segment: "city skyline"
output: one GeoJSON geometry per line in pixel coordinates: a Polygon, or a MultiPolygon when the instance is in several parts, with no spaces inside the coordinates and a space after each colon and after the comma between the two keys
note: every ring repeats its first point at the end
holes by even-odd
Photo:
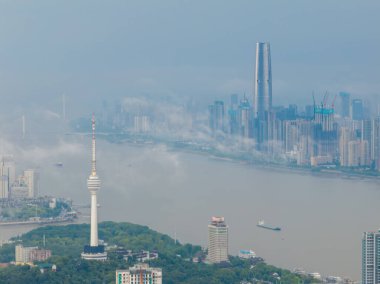
{"type": "MultiPolygon", "coordinates": [[[[48,239],[61,238],[53,233],[15,247],[12,238],[31,229],[16,226],[76,222],[90,223],[71,227],[61,245],[70,247],[68,260],[79,261],[79,268],[108,267],[108,281],[112,270],[112,279],[129,282],[156,279],[160,284],[163,275],[177,275],[180,270],[168,271],[169,262],[182,263],[182,267],[205,268],[219,274],[224,267],[243,271],[236,274],[240,281],[255,282],[257,262],[264,262],[293,271],[288,276],[298,280],[313,277],[333,282],[342,282],[343,278],[328,275],[362,279],[363,284],[378,284],[377,264],[380,260],[379,232],[373,230],[379,225],[378,210],[380,171],[380,87],[378,66],[380,62],[379,1],[371,0],[360,3],[354,0],[328,2],[296,0],[290,3],[242,0],[227,3],[211,0],[202,4],[188,0],[156,2],[82,0],[75,3],[42,1],[26,2],[11,1],[0,3],[0,92],[2,96],[0,107],[0,223],[3,229],[0,241],[6,243],[1,258],[9,262],[11,257],[18,262],[61,258],[48,239]],[[140,224],[169,235],[159,235],[123,222],[140,224]],[[89,216],[79,214],[76,209],[89,207],[89,216]],[[147,257],[152,267],[136,264],[147,257]],[[91,168],[89,176],[83,170],[89,166],[89,151],[91,168]],[[257,227],[255,223],[264,224],[264,219],[271,225],[257,227]],[[101,260],[88,264],[85,260],[101,260]]],[[[272,272],[267,280],[286,283],[283,272],[272,272]]]]}

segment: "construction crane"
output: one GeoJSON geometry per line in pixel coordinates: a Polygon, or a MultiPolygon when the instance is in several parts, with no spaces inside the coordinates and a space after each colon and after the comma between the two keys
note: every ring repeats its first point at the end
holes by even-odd
{"type": "Polygon", "coordinates": [[[323,107],[325,107],[329,96],[328,92],[326,90],[323,100],[323,107]]]}

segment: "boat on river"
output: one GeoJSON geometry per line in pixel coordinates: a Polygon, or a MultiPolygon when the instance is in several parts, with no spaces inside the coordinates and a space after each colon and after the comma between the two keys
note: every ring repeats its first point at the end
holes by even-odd
{"type": "Polygon", "coordinates": [[[257,225],[257,227],[259,227],[265,229],[276,231],[281,231],[281,228],[279,227],[270,226],[265,224],[264,220],[260,220],[257,225]]]}

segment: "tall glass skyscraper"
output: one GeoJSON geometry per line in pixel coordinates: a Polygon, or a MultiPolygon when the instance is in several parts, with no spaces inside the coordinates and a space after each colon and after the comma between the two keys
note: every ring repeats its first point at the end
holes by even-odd
{"type": "Polygon", "coordinates": [[[271,110],[272,106],[272,78],[271,63],[270,44],[258,42],[256,45],[256,55],[255,78],[255,86],[254,103],[254,107],[255,117],[263,121],[266,117],[266,114],[271,110]]]}

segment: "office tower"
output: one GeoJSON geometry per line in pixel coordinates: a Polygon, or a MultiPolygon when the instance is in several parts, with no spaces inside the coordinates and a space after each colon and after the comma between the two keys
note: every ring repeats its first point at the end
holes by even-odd
{"type": "Polygon", "coordinates": [[[208,226],[208,261],[212,263],[219,263],[228,261],[228,226],[225,224],[224,217],[212,217],[211,222],[208,226]]]}
{"type": "Polygon", "coordinates": [[[363,107],[363,101],[360,99],[354,99],[352,100],[351,111],[351,116],[353,120],[361,120],[364,118],[363,107]]]}
{"type": "Polygon", "coordinates": [[[339,93],[340,99],[340,113],[343,118],[351,117],[350,116],[350,94],[345,92],[341,92],[339,93]]]}
{"type": "Polygon", "coordinates": [[[256,56],[255,79],[255,83],[254,106],[254,112],[255,116],[261,120],[267,119],[266,118],[267,113],[271,111],[272,105],[272,78],[271,63],[270,44],[258,42],[256,45],[256,56]]]}
{"type": "Polygon", "coordinates": [[[214,131],[223,131],[224,129],[224,102],[222,101],[215,101],[214,104],[209,106],[209,125],[211,130],[214,131]]]}
{"type": "Polygon", "coordinates": [[[10,190],[11,186],[14,182],[16,177],[15,172],[15,166],[14,161],[12,156],[3,156],[0,162],[0,199],[3,198],[9,198],[10,190]]]}
{"type": "Polygon", "coordinates": [[[378,232],[365,232],[362,241],[362,284],[380,284],[380,231],[378,232]]]}
{"type": "Polygon", "coordinates": [[[116,270],[116,284],[162,284],[162,270],[159,268],[150,268],[148,264],[137,264],[127,270],[116,270]]]}
{"type": "Polygon", "coordinates": [[[24,181],[25,183],[28,188],[28,198],[32,198],[37,197],[39,189],[39,176],[37,172],[34,170],[30,169],[24,171],[24,181]]]}
{"type": "Polygon", "coordinates": [[[81,255],[83,259],[92,260],[102,260],[102,261],[107,259],[107,254],[104,250],[104,246],[98,244],[98,229],[97,200],[97,191],[100,189],[101,181],[98,176],[96,170],[96,150],[95,127],[95,118],[93,115],[92,120],[92,162],[91,173],[87,181],[87,185],[91,195],[91,222],[90,245],[84,246],[84,251],[81,255]]]}

